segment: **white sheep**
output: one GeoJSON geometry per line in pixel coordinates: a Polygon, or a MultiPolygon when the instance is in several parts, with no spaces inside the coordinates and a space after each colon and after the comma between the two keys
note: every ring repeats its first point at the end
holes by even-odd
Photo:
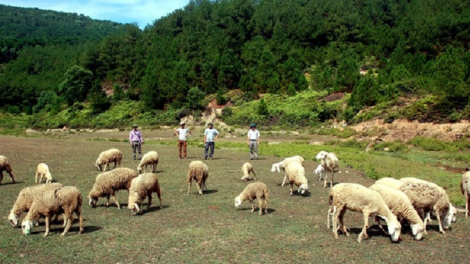
{"type": "MultiPolygon", "coordinates": [[[[444,189],[439,186],[435,184],[429,183],[416,183],[414,184],[404,184],[400,189],[400,191],[404,192],[408,197],[415,208],[424,210],[426,212],[434,211],[438,220],[439,224],[439,231],[445,235],[444,229],[448,229],[455,215],[454,209],[451,209],[452,205],[450,204],[449,199],[444,189]]],[[[424,220],[424,226],[426,227],[428,218],[426,217],[424,220]]]]}
{"type": "Polygon", "coordinates": [[[256,208],[253,202],[254,198],[258,200],[259,208],[259,215],[263,215],[263,206],[264,208],[264,213],[268,214],[267,210],[269,195],[269,191],[265,183],[259,182],[254,182],[256,183],[251,183],[247,185],[245,189],[234,199],[235,205],[238,208],[244,201],[248,200],[252,206],[252,212],[255,212],[256,208]]]}
{"type": "Polygon", "coordinates": [[[4,176],[3,173],[3,171],[5,171],[9,174],[12,179],[12,182],[15,183],[15,180],[10,163],[7,157],[0,155],[0,185],[2,181],[4,176]]]}
{"type": "Polygon", "coordinates": [[[241,180],[248,181],[250,179],[249,176],[250,172],[253,173],[255,182],[256,180],[256,174],[255,172],[252,164],[248,162],[244,163],[242,166],[243,177],[242,175],[241,180]]]}
{"type": "Polygon", "coordinates": [[[114,199],[116,205],[120,210],[120,206],[117,200],[115,195],[118,190],[129,189],[132,179],[138,176],[137,172],[131,169],[127,168],[118,168],[111,171],[102,173],[97,175],[95,183],[90,191],[88,196],[89,200],[89,204],[93,207],[95,207],[98,201],[99,197],[107,197],[107,201],[106,206],[109,206],[109,202],[110,196],[114,199]]]}
{"type": "Polygon", "coordinates": [[[22,230],[23,234],[27,235],[31,233],[35,221],[41,217],[45,217],[46,228],[44,236],[45,237],[49,234],[50,226],[50,219],[53,215],[60,214],[64,214],[64,221],[66,221],[66,225],[61,236],[65,236],[73,222],[73,213],[75,213],[79,219],[79,234],[83,233],[84,228],[83,225],[83,217],[81,213],[82,197],[80,192],[76,187],[70,186],[63,186],[55,189],[46,191],[44,195],[34,200],[28,213],[22,221],[22,230]]]}
{"type": "Polygon", "coordinates": [[[152,198],[152,194],[153,192],[157,193],[158,198],[160,203],[160,209],[162,205],[160,186],[158,180],[157,175],[153,173],[144,173],[146,174],[141,174],[137,177],[132,179],[129,190],[128,208],[132,211],[134,215],[141,213],[141,209],[143,200],[148,196],[147,212],[151,206],[152,198]]]}
{"type": "Polygon", "coordinates": [[[38,176],[39,178],[39,183],[41,183],[43,177],[46,178],[46,183],[52,183],[53,179],[50,172],[49,167],[46,163],[40,163],[37,165],[37,169],[35,175],[35,183],[38,183],[38,176]]]}
{"type": "Polygon", "coordinates": [[[387,186],[396,190],[398,190],[402,187],[404,183],[402,181],[389,177],[385,177],[380,179],[375,182],[377,184],[379,184],[387,186]]]}
{"type": "Polygon", "coordinates": [[[14,227],[18,226],[20,215],[21,217],[22,212],[28,212],[34,200],[38,198],[38,197],[42,197],[45,192],[49,190],[53,190],[59,187],[62,187],[62,184],[58,183],[52,183],[50,184],[42,185],[27,187],[21,190],[12,208],[8,217],[10,224],[14,227]]]}
{"type": "Polygon", "coordinates": [[[189,165],[188,175],[187,179],[188,183],[188,194],[190,193],[191,183],[193,179],[197,182],[199,195],[202,195],[202,189],[207,189],[206,185],[205,183],[209,175],[209,169],[207,165],[201,161],[192,161],[189,165]]]}
{"type": "Polygon", "coordinates": [[[298,188],[297,192],[302,195],[306,192],[310,191],[309,190],[307,177],[306,179],[305,174],[305,169],[303,165],[302,167],[302,164],[294,162],[290,162],[285,168],[286,176],[289,182],[290,186],[290,194],[292,197],[293,193],[293,187],[294,183],[298,188]]]}
{"type": "Polygon", "coordinates": [[[337,230],[339,229],[349,237],[349,233],[344,225],[344,215],[347,209],[357,212],[362,212],[364,216],[364,226],[358,238],[358,242],[362,241],[363,237],[368,238],[367,230],[369,217],[376,215],[384,219],[387,223],[388,231],[391,237],[392,241],[398,241],[401,233],[401,225],[394,214],[390,210],[378,192],[358,184],[350,183],[339,183],[331,188],[329,194],[329,199],[330,209],[328,210],[327,221],[327,227],[330,228],[330,217],[333,217],[333,231],[335,238],[338,238],[337,230]]]}
{"type": "Polygon", "coordinates": [[[152,166],[152,172],[155,173],[156,173],[156,168],[158,164],[159,160],[159,157],[157,152],[155,151],[149,151],[143,156],[137,168],[137,170],[140,174],[146,170],[147,166],[152,166]]]}
{"type": "Polygon", "coordinates": [[[333,153],[329,153],[325,151],[321,151],[316,155],[316,159],[321,161],[321,164],[324,168],[326,170],[325,175],[324,184],[324,188],[326,188],[327,184],[328,173],[326,172],[331,172],[330,185],[330,187],[332,187],[334,183],[334,175],[335,169],[339,167],[339,161],[335,154],[333,153]]]}
{"type": "MultiPolygon", "coordinates": [[[[275,172],[276,171],[280,173],[281,169],[285,172],[285,168],[288,164],[292,162],[296,162],[302,164],[302,166],[304,166],[305,160],[304,158],[298,155],[296,156],[294,156],[286,158],[282,161],[277,163],[272,164],[271,171],[271,172],[275,172]]],[[[286,182],[287,178],[285,174],[284,177],[282,184],[280,185],[283,186],[284,186],[286,182]]]]}
{"type": "MultiPolygon", "coordinates": [[[[429,181],[412,177],[405,177],[400,179],[400,180],[404,185],[407,184],[423,184],[432,186],[434,188],[441,190],[445,192],[441,187],[434,183],[429,181]]],[[[425,227],[426,225],[428,224],[426,223],[431,221],[431,210],[429,210],[422,208],[418,208],[417,211],[422,215],[425,223],[425,227]]],[[[451,222],[456,222],[457,209],[451,204],[449,206],[449,214],[451,218],[451,222]]]]}
{"type": "Polygon", "coordinates": [[[468,218],[469,209],[470,197],[470,172],[467,172],[463,174],[461,178],[461,183],[460,185],[462,194],[465,196],[465,200],[466,204],[465,209],[465,217],[468,218]]]}
{"type": "MultiPolygon", "coordinates": [[[[381,184],[376,183],[369,187],[369,188],[378,192],[381,196],[391,211],[400,219],[406,219],[410,224],[412,231],[415,240],[421,240],[425,231],[425,227],[423,221],[420,217],[409,199],[406,194],[402,192],[381,184]]],[[[382,230],[379,218],[377,218],[377,221],[382,230]]]]}
{"type": "Polygon", "coordinates": [[[96,167],[98,171],[105,171],[109,170],[109,164],[113,162],[114,162],[114,167],[115,169],[117,165],[120,165],[122,160],[122,156],[123,156],[121,151],[117,149],[111,149],[101,152],[95,163],[95,167],[96,167]]]}
{"type": "Polygon", "coordinates": [[[323,177],[323,174],[327,174],[326,173],[325,169],[320,163],[315,170],[312,172],[317,175],[318,175],[318,181],[321,181],[323,177]]]}

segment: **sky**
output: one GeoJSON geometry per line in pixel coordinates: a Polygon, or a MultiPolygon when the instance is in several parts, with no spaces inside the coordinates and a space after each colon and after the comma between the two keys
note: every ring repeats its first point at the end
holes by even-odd
{"type": "Polygon", "coordinates": [[[107,20],[122,23],[132,23],[136,22],[142,30],[148,24],[153,24],[154,21],[173,12],[174,10],[183,8],[188,4],[190,0],[65,0],[61,1],[57,0],[1,0],[0,4],[19,7],[27,7],[66,12],[81,14],[91,17],[92,19],[107,20]]]}

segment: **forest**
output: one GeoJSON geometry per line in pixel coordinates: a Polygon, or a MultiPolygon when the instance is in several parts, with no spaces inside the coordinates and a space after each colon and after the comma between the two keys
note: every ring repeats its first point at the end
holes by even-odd
{"type": "Polygon", "coordinates": [[[105,127],[120,126],[136,119],[152,126],[153,122],[175,124],[179,118],[190,113],[199,114],[211,98],[222,104],[230,101],[232,106],[225,109],[222,117],[235,124],[248,122],[246,116],[236,115],[256,103],[255,111],[248,119],[270,125],[293,122],[309,125],[334,118],[355,122],[361,110],[373,107],[389,109],[402,103],[401,98],[412,98],[414,103],[403,110],[396,112],[386,111],[384,118],[390,121],[399,118],[422,121],[453,122],[470,118],[470,2],[463,0],[336,0],[191,0],[187,6],[159,19],[142,30],[136,25],[93,20],[83,15],[33,9],[0,6],[0,111],[6,114],[25,114],[32,117],[30,125],[39,127],[68,125],[105,127]],[[344,94],[342,104],[329,103],[325,98],[333,94],[344,94]],[[294,101],[309,100],[298,109],[294,101]],[[111,121],[104,121],[111,115],[118,116],[111,121]]]}

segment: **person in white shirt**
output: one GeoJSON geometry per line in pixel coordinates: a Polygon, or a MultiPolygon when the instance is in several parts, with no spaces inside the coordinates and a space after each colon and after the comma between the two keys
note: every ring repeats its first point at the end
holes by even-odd
{"type": "Polygon", "coordinates": [[[206,159],[209,157],[212,161],[213,157],[215,144],[215,140],[219,138],[219,132],[214,128],[213,127],[213,123],[209,121],[208,125],[209,127],[205,129],[204,134],[204,142],[205,146],[204,159],[206,159]]]}
{"type": "Polygon", "coordinates": [[[248,139],[247,145],[249,146],[250,152],[250,160],[258,159],[258,147],[260,140],[260,134],[258,130],[256,128],[256,124],[252,123],[250,126],[250,129],[247,134],[247,141],[248,139]]]}
{"type": "Polygon", "coordinates": [[[185,122],[181,122],[179,128],[175,130],[175,134],[178,135],[178,143],[179,159],[187,159],[187,136],[191,135],[191,131],[189,129],[185,128],[185,122]]]}

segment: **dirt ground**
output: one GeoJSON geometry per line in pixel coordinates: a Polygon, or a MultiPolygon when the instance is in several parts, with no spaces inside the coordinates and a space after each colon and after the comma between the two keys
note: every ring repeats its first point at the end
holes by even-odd
{"type": "MultiPolygon", "coordinates": [[[[260,154],[260,160],[252,161],[259,180],[267,184],[270,191],[269,214],[261,216],[250,212],[250,205],[246,201],[237,211],[232,200],[243,190],[247,183],[240,181],[242,164],[248,160],[248,153],[229,149],[218,148],[215,152],[215,159],[205,161],[210,168],[207,191],[200,197],[194,185],[189,196],[187,192],[186,174],[189,162],[202,158],[203,148],[189,146],[189,160],[177,160],[176,139],[170,130],[144,131],[144,136],[151,140],[143,146],[143,151],[157,150],[161,158],[157,170],[162,190],[163,208],[159,209],[155,198],[150,211],[140,216],[132,216],[127,209],[127,191],[118,192],[118,199],[124,209],[104,206],[105,199],[100,199],[96,209],[88,206],[86,197],[98,173],[94,167],[94,163],[100,151],[114,147],[121,149],[124,154],[123,167],[135,168],[139,162],[132,159],[130,144],[111,140],[127,138],[127,132],[111,131],[96,133],[50,133],[46,136],[22,137],[0,136],[0,154],[7,156],[11,161],[18,183],[11,185],[11,179],[6,174],[0,189],[2,193],[0,235],[0,262],[5,263],[146,263],[150,262],[169,263],[305,263],[324,262],[370,263],[375,262],[398,263],[419,263],[428,262],[461,263],[468,259],[467,248],[470,241],[470,225],[461,215],[446,236],[439,233],[436,221],[432,222],[423,241],[414,241],[407,226],[403,228],[403,242],[394,243],[371,222],[370,238],[360,243],[356,241],[363,224],[362,214],[348,212],[345,217],[345,224],[351,228],[351,237],[341,236],[336,240],[326,226],[326,214],[328,206],[328,189],[324,189],[311,172],[318,164],[309,160],[306,165],[307,176],[310,182],[311,194],[305,197],[289,195],[288,186],[281,187],[282,175],[270,172],[271,164],[281,159],[260,154]],[[84,198],[85,233],[77,236],[78,222],[74,223],[69,234],[63,238],[59,236],[62,231],[60,223],[54,223],[50,237],[43,238],[44,226],[36,227],[31,236],[22,236],[20,228],[12,228],[8,222],[7,217],[20,189],[34,184],[35,165],[40,162],[48,162],[54,178],[65,185],[78,186],[84,198]],[[157,140],[172,139],[170,145],[159,144],[157,140]]],[[[373,181],[364,177],[361,171],[341,167],[335,178],[336,182],[355,182],[369,186],[373,181]]],[[[273,136],[273,141],[282,140],[273,136]]]]}

